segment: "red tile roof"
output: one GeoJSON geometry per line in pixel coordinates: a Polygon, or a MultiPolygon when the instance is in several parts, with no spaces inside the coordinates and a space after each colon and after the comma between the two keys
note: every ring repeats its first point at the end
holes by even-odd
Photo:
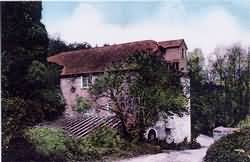
{"type": "Polygon", "coordinates": [[[64,67],[61,74],[62,76],[79,74],[88,73],[102,72],[110,65],[114,62],[116,62],[126,58],[130,55],[139,52],[155,52],[159,50],[159,45],[163,46],[164,48],[168,48],[180,46],[184,39],[180,40],[168,41],[158,43],[152,40],[147,40],[120,44],[101,47],[92,48],[66,52],[62,52],[53,56],[47,58],[48,62],[55,63],[60,65],[64,67]]]}

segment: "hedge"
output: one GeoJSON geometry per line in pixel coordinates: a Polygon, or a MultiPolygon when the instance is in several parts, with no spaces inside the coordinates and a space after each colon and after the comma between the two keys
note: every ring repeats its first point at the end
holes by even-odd
{"type": "Polygon", "coordinates": [[[216,142],[214,144],[210,146],[204,159],[205,162],[250,162],[250,128],[245,128],[247,129],[242,129],[238,132],[223,137],[216,142]]]}

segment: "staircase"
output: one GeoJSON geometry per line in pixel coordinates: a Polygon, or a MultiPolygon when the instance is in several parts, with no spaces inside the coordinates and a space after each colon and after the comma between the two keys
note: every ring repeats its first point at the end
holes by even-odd
{"type": "Polygon", "coordinates": [[[113,128],[117,128],[119,127],[121,123],[120,120],[115,117],[112,117],[104,118],[92,116],[87,116],[89,117],[73,118],[68,118],[64,119],[63,129],[71,135],[76,137],[77,138],[83,137],[90,133],[91,132],[97,129],[105,126],[108,127],[113,128]]]}

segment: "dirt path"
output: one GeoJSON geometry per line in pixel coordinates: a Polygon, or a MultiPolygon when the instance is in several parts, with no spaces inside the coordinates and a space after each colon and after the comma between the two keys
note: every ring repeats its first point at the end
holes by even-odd
{"type": "Polygon", "coordinates": [[[152,155],[148,155],[140,156],[135,158],[127,159],[119,161],[120,162],[202,162],[202,160],[206,153],[207,149],[208,148],[201,148],[203,149],[191,150],[177,151],[173,151],[169,153],[161,153],[152,155]]]}
{"type": "Polygon", "coordinates": [[[134,158],[129,159],[125,159],[118,162],[202,162],[203,157],[206,155],[207,148],[213,143],[213,139],[209,137],[202,135],[198,137],[197,140],[202,146],[202,148],[200,149],[191,150],[175,151],[170,151],[167,153],[162,153],[151,155],[145,155],[134,158]]]}

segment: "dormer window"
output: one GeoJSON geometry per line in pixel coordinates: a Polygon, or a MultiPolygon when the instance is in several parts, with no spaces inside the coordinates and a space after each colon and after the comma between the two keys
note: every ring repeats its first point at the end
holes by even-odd
{"type": "Polygon", "coordinates": [[[89,88],[92,84],[92,76],[90,75],[88,76],[81,76],[81,88],[89,88]]]}

